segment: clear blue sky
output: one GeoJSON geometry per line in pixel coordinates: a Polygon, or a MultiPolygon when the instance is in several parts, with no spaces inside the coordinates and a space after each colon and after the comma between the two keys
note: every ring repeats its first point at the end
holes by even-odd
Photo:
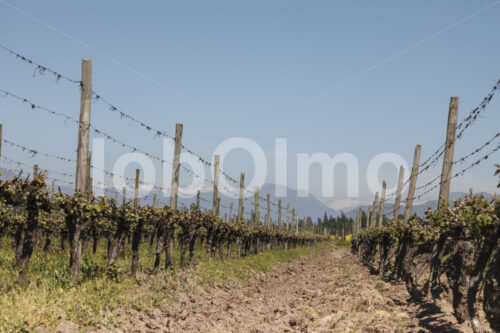
{"type": "MultiPolygon", "coordinates": [[[[411,163],[415,143],[422,143],[422,160],[444,142],[449,96],[460,96],[459,120],[476,106],[500,77],[500,46],[498,42],[500,2],[491,0],[459,1],[152,1],[145,2],[105,1],[24,1],[0,0],[0,43],[74,78],[80,79],[81,58],[91,58],[93,62],[94,89],[127,112],[172,134],[178,121],[184,124],[184,144],[205,157],[210,157],[216,146],[225,139],[237,136],[253,138],[262,146],[269,158],[269,183],[274,179],[273,149],[275,137],[288,138],[289,186],[296,187],[296,153],[354,153],[360,160],[361,200],[373,200],[365,184],[365,168],[371,157],[382,152],[396,152],[411,163]]],[[[36,113],[14,101],[0,98],[0,117],[4,127],[4,138],[48,152],[75,157],[76,127],[41,113],[36,113]]],[[[42,105],[78,117],[79,90],[63,81],[56,83],[48,75],[33,78],[33,68],[2,51],[0,55],[0,87],[31,99],[42,105]]],[[[116,136],[156,155],[161,155],[161,141],[106,111],[103,105],[96,103],[92,111],[92,123],[116,136]]],[[[498,132],[500,121],[500,95],[496,97],[484,116],[457,144],[455,156],[464,155],[498,132]]],[[[463,177],[454,180],[452,190],[494,191],[498,181],[493,177],[493,164],[500,160],[499,153],[463,177]]],[[[61,171],[74,172],[71,166],[48,160],[32,159],[8,146],[2,150],[11,157],[61,171]]],[[[224,168],[237,179],[240,171],[253,172],[243,151],[229,155],[224,168]]],[[[345,198],[344,170],[339,167],[336,176],[335,199],[345,198]]],[[[312,167],[312,193],[320,193],[320,169],[312,167]]],[[[110,162],[125,151],[109,142],[110,162]]],[[[386,167],[380,176],[395,182],[396,170],[386,167]]],[[[440,166],[422,178],[420,184],[438,173],[440,166]]]]}

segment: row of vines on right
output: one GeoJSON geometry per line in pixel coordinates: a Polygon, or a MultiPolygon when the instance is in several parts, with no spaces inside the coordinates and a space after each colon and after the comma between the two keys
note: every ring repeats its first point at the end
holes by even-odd
{"type": "Polygon", "coordinates": [[[500,330],[500,199],[495,197],[490,201],[479,195],[470,195],[456,202],[452,206],[442,205],[436,210],[426,212],[426,218],[422,219],[414,215],[406,221],[399,218],[390,220],[383,226],[369,228],[358,234],[352,241],[352,252],[360,257],[362,262],[370,267],[381,276],[388,279],[395,279],[405,284],[411,299],[416,302],[435,300],[439,298],[449,301],[453,307],[454,314],[459,323],[468,323],[475,332],[482,332],[488,330],[486,321],[479,319],[481,307],[492,329],[500,330]]]}

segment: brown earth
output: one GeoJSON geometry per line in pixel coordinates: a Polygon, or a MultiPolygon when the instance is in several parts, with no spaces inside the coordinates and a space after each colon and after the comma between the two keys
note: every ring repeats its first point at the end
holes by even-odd
{"type": "MultiPolygon", "coordinates": [[[[175,299],[163,309],[156,309],[128,314],[123,314],[123,326],[117,332],[468,332],[467,328],[457,324],[450,312],[450,307],[445,304],[441,307],[431,304],[412,304],[407,301],[408,295],[403,285],[384,282],[375,275],[370,274],[368,268],[360,265],[358,260],[345,249],[334,250],[330,249],[300,258],[290,263],[277,265],[268,273],[257,273],[247,281],[236,280],[223,287],[212,286],[208,287],[198,278],[187,272],[181,277],[186,283],[186,287],[175,292],[175,299]]],[[[72,323],[62,323],[59,328],[59,332],[70,332],[78,329],[72,323]]],[[[95,328],[87,328],[87,332],[107,332],[107,330],[95,328]]]]}

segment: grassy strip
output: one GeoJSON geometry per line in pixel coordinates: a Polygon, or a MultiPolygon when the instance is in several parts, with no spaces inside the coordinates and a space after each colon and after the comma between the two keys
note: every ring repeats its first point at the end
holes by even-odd
{"type": "MultiPolygon", "coordinates": [[[[122,314],[133,310],[138,311],[154,308],[160,308],[175,298],[176,290],[185,286],[177,268],[154,276],[146,274],[147,270],[153,266],[153,256],[147,256],[148,249],[144,246],[141,250],[140,266],[145,273],[139,273],[138,279],[131,279],[125,274],[130,268],[130,253],[126,253],[125,258],[120,258],[110,279],[110,272],[106,268],[106,250],[104,242],[98,248],[96,255],[91,255],[88,248],[85,252],[82,265],[82,281],[75,283],[70,278],[68,253],[54,251],[45,256],[41,253],[35,253],[30,264],[30,284],[24,288],[16,286],[17,270],[12,267],[13,254],[11,249],[0,249],[0,332],[30,332],[39,327],[55,328],[61,321],[72,321],[82,326],[94,326],[99,324],[111,329],[120,326],[120,319],[116,314],[118,309],[122,314]]],[[[288,250],[274,250],[264,252],[244,258],[226,259],[223,264],[218,260],[204,261],[205,253],[200,247],[195,254],[198,264],[181,274],[191,274],[198,277],[207,285],[224,286],[232,278],[247,279],[255,272],[268,271],[276,264],[289,262],[299,257],[333,247],[329,242],[323,242],[311,247],[288,250]]],[[[178,264],[179,252],[174,252],[174,265],[178,264]]]]}

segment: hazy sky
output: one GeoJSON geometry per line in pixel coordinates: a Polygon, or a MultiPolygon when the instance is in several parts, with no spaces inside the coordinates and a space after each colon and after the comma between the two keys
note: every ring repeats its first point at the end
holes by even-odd
{"type": "MultiPolygon", "coordinates": [[[[372,157],[383,152],[399,153],[411,165],[415,143],[422,144],[422,161],[443,143],[450,96],[460,96],[459,121],[478,104],[500,77],[500,45],[497,40],[500,29],[500,1],[289,1],[52,1],[26,1],[0,0],[0,43],[75,79],[80,79],[81,58],[92,58],[94,90],[126,112],[171,134],[175,133],[175,123],[184,123],[183,144],[204,157],[210,158],[216,146],[230,137],[246,137],[255,140],[264,150],[268,159],[268,182],[274,182],[274,146],[276,137],[288,139],[288,181],[290,187],[296,187],[296,154],[324,152],[330,155],[346,152],[356,155],[360,164],[360,201],[373,200],[366,184],[366,166],[372,157]]],[[[4,138],[45,152],[76,157],[77,126],[42,113],[38,113],[9,98],[1,98],[0,112],[4,138]]],[[[48,75],[33,77],[33,69],[0,49],[0,88],[31,99],[43,106],[78,117],[79,109],[79,89],[63,80],[57,83],[48,75]]],[[[103,104],[95,103],[92,109],[92,123],[120,139],[159,156],[163,141],[109,112],[103,104]]],[[[498,132],[500,121],[500,96],[496,96],[486,112],[456,145],[455,157],[465,155],[498,132]]],[[[500,161],[498,153],[452,183],[452,191],[467,191],[471,186],[476,190],[494,191],[498,180],[493,177],[494,163],[500,161]]],[[[74,174],[73,165],[39,157],[34,158],[5,145],[1,153],[29,164],[37,162],[42,167],[74,174]]],[[[224,168],[236,179],[243,170],[250,178],[254,167],[245,151],[236,151],[228,156],[224,168]]],[[[339,166],[335,175],[335,200],[346,197],[345,169],[339,166]]],[[[107,141],[107,168],[111,169],[117,157],[129,151],[107,141]]],[[[322,182],[319,166],[311,169],[311,192],[319,196],[322,182]]],[[[396,181],[397,169],[385,167],[380,176],[392,183],[396,181]]],[[[441,163],[418,181],[423,184],[440,172],[441,163]]],[[[457,171],[470,164],[455,166],[457,171]]],[[[435,191],[426,198],[436,198],[435,191]]],[[[133,164],[127,171],[133,173],[133,164]]]]}

